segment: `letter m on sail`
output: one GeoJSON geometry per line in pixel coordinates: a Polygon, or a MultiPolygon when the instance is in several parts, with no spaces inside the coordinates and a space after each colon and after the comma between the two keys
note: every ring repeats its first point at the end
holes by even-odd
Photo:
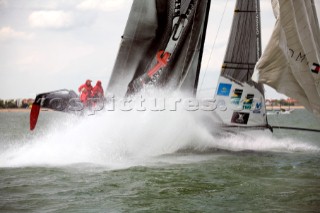
{"type": "Polygon", "coordinates": [[[316,63],[313,63],[313,65],[311,69],[312,72],[318,74],[319,74],[320,70],[320,65],[316,63]]]}

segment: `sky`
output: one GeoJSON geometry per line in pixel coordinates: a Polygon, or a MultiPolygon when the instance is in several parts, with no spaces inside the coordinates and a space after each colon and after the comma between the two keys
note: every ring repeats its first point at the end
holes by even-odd
{"type": "MultiPolygon", "coordinates": [[[[75,90],[88,79],[93,80],[93,85],[97,80],[101,80],[105,89],[109,80],[129,13],[133,0],[19,0],[0,0],[0,99],[19,98],[34,98],[36,94],[61,89],[71,89],[75,90]]],[[[200,76],[201,90],[205,91],[216,87],[229,35],[235,3],[235,0],[212,0],[208,27],[202,65],[202,75],[200,76]],[[220,21],[222,26],[219,28],[220,21]]],[[[261,0],[262,34],[262,46],[265,47],[271,34],[275,21],[271,7],[270,0],[261,0]]],[[[280,98],[284,96],[267,87],[266,97],[280,98]]]]}

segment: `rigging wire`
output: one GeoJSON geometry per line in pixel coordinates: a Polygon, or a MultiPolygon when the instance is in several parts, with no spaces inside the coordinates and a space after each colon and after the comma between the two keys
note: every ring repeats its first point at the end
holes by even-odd
{"type": "Polygon", "coordinates": [[[217,38],[218,37],[221,26],[225,13],[229,0],[227,0],[223,11],[222,17],[221,17],[217,32],[216,37],[215,35],[214,43],[213,43],[209,57],[209,59],[207,63],[205,71],[202,79],[201,82],[199,90],[201,90],[203,84],[208,68],[210,61],[212,56],[213,50],[214,49],[217,38]]]}

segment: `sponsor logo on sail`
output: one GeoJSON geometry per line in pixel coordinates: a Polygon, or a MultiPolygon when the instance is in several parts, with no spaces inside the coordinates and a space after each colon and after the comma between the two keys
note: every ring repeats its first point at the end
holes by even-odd
{"type": "Polygon", "coordinates": [[[254,108],[253,113],[257,113],[255,114],[261,113],[262,106],[262,102],[258,102],[257,104],[256,102],[255,109],[254,108]]]}
{"type": "Polygon", "coordinates": [[[252,107],[253,102],[254,94],[247,94],[245,101],[244,99],[243,108],[245,110],[250,110],[252,107]]]}
{"type": "Polygon", "coordinates": [[[250,113],[234,112],[232,116],[231,123],[242,124],[247,124],[248,122],[250,113]]]}
{"type": "Polygon", "coordinates": [[[232,96],[231,97],[231,103],[235,105],[239,105],[242,95],[243,91],[242,89],[235,89],[233,92],[232,96]]]}
{"type": "Polygon", "coordinates": [[[229,96],[232,85],[233,84],[220,83],[218,88],[217,95],[222,96],[229,96]]]}

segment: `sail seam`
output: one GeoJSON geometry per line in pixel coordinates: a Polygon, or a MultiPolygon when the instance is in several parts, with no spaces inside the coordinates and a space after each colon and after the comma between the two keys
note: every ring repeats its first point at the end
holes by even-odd
{"type": "Polygon", "coordinates": [[[222,66],[223,69],[232,69],[241,70],[248,71],[248,69],[254,69],[254,67],[232,67],[222,66]]]}
{"type": "Polygon", "coordinates": [[[238,13],[239,12],[245,12],[252,13],[261,12],[259,11],[255,11],[247,10],[249,11],[241,10],[235,10],[234,12],[238,13]]]}
{"type": "Polygon", "coordinates": [[[241,64],[250,65],[254,65],[257,63],[248,63],[238,62],[234,62],[224,61],[225,64],[239,64],[243,65],[241,64]]]}

